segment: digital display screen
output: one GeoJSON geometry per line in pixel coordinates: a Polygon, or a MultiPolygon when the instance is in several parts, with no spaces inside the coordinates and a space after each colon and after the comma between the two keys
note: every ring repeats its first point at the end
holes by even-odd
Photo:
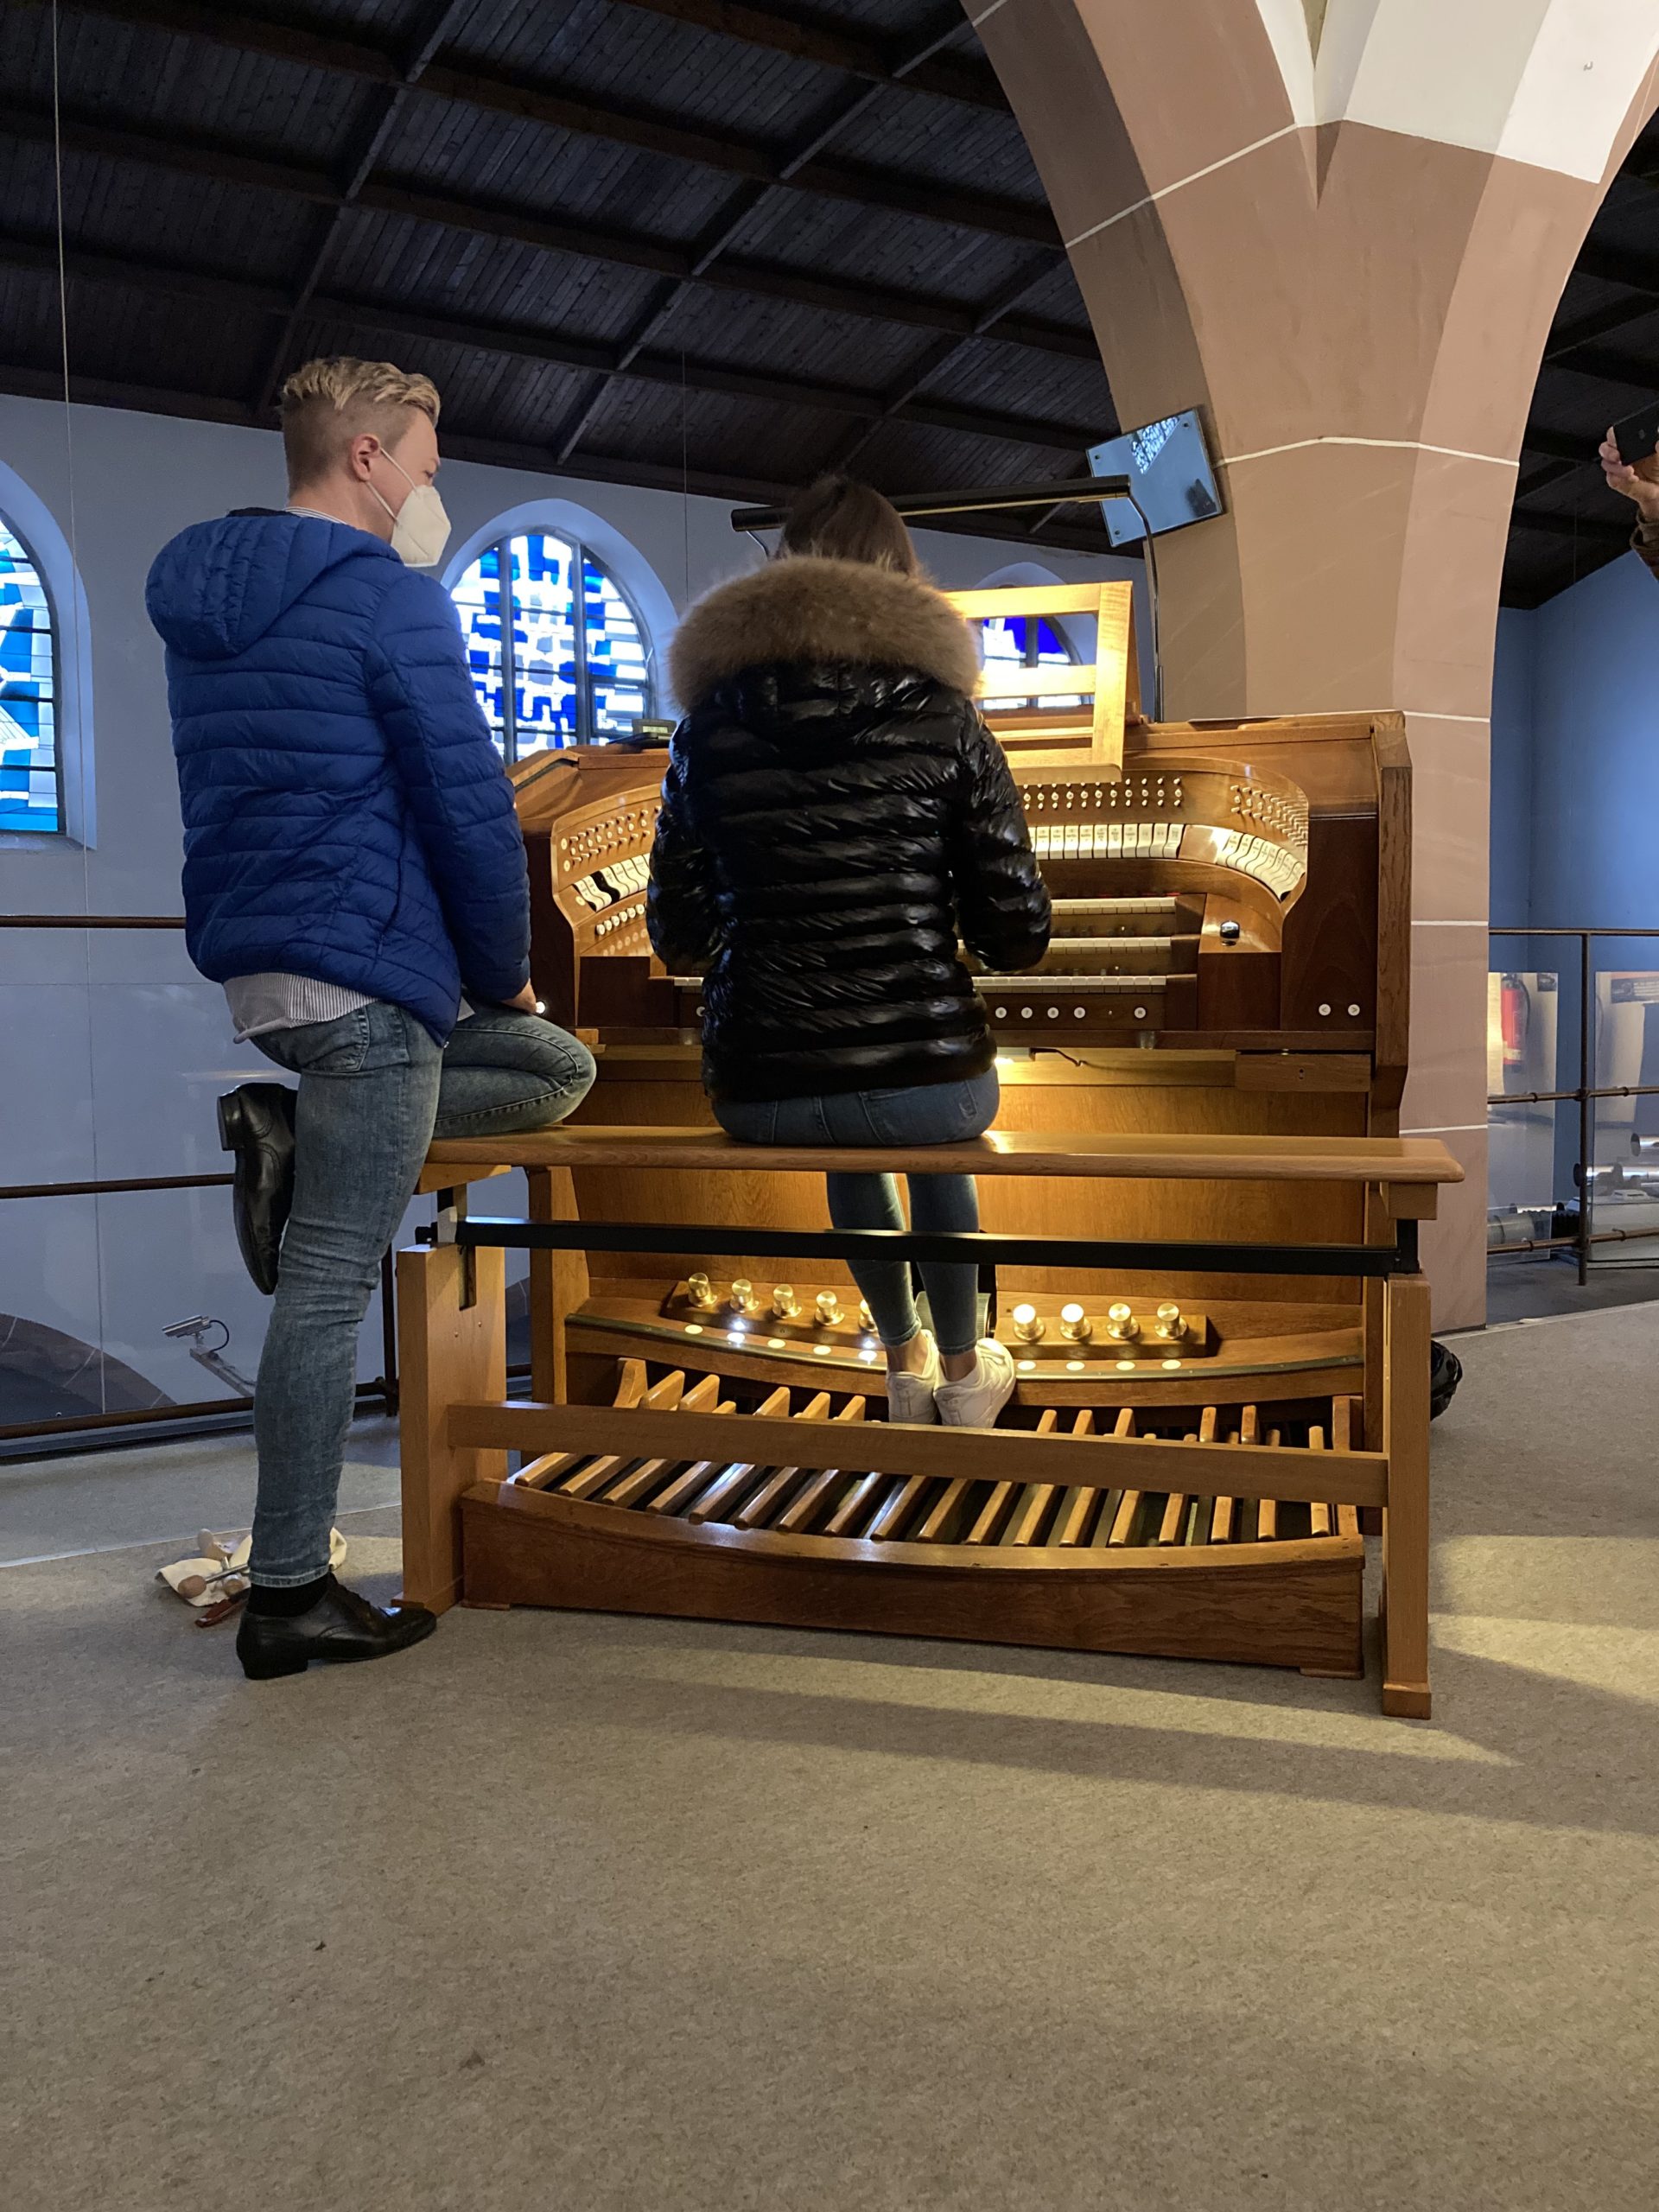
{"type": "MultiPolygon", "coordinates": [[[[1135,498],[1154,535],[1161,535],[1219,514],[1221,501],[1198,412],[1191,410],[1124,433],[1090,449],[1088,457],[1094,474],[1127,474],[1135,485],[1135,498]]],[[[1113,545],[1137,543],[1146,533],[1140,516],[1127,499],[1103,501],[1103,518],[1113,545]]]]}

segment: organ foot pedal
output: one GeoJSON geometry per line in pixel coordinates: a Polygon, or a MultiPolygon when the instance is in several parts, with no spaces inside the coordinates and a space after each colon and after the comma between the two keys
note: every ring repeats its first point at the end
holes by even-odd
{"type": "Polygon", "coordinates": [[[1363,1542],[1352,1504],[1229,1496],[1206,1449],[1219,1442],[1306,1455],[1307,1489],[1318,1489],[1319,1455],[1358,1446],[1359,1401],[1342,1396],[1269,1427],[1254,1404],[1173,1409],[1154,1420],[1132,1408],[1046,1408],[1014,1433],[892,1430],[862,1392],[779,1389],[743,1406],[741,1383],[627,1358],[618,1363],[613,1412],[651,1414],[681,1441],[667,1450],[639,1449],[626,1417],[607,1435],[604,1408],[580,1409],[596,1444],[537,1456],[502,1484],[474,1485],[462,1499],[467,1601],[490,1606],[526,1604],[1262,1663],[1343,1676],[1361,1674],[1363,1542]],[[1048,1440],[1109,1436],[1154,1443],[1140,1488],[1101,1484],[1084,1451],[1056,1452],[1040,1479],[1014,1472],[1048,1440]],[[904,1474],[876,1466],[882,1437],[937,1440],[960,1463],[960,1471],[904,1474]]]}

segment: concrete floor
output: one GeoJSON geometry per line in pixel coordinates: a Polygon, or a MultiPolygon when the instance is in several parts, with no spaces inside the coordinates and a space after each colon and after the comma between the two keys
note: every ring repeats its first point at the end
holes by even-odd
{"type": "MultiPolygon", "coordinates": [[[[154,1548],[15,1568],[2,1575],[11,2088],[3,2109],[8,2212],[136,2212],[291,2198],[321,2212],[405,2205],[428,2212],[1652,2212],[1659,2162],[1659,1315],[1641,1308],[1459,1341],[1469,1380],[1436,1436],[1435,1723],[1382,1721],[1375,1687],[1247,1670],[574,1615],[453,1613],[430,1643],[393,1663],[252,1687],[235,1671],[228,1630],[204,1631],[152,1581],[154,1548]]],[[[394,1516],[365,1513],[352,1530],[356,1574],[393,1586],[394,1516]]]]}

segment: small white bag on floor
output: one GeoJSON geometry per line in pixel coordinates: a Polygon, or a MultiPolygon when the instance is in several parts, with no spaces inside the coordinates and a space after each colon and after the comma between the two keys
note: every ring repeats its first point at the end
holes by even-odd
{"type": "MultiPolygon", "coordinates": [[[[251,1549],[251,1536],[219,1535],[204,1530],[198,1536],[199,1554],[158,1569],[156,1577],[194,1608],[214,1607],[242,1598],[250,1586],[246,1568],[251,1549]]],[[[330,1530],[329,1571],[338,1574],[346,1560],[346,1541],[337,1528],[330,1530]]]]}

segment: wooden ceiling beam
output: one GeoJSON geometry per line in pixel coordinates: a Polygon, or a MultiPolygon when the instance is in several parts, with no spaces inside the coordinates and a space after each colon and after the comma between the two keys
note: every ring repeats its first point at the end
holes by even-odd
{"type": "MultiPolygon", "coordinates": [[[[608,231],[505,204],[467,200],[398,183],[372,181],[360,188],[354,205],[370,210],[620,267],[695,282],[709,289],[773,300],[899,326],[973,336],[981,314],[974,306],[877,285],[836,282],[781,266],[726,256],[702,270],[693,250],[643,236],[608,231]]],[[[343,203],[342,188],[321,169],[246,156],[235,145],[180,131],[113,127],[96,118],[65,112],[61,139],[66,151],[196,175],[332,208],[343,203]]],[[[997,340],[1073,359],[1099,360],[1091,334],[1036,317],[1007,316],[997,324],[997,340]]],[[[51,143],[54,126],[50,111],[13,105],[0,108],[0,132],[51,143]]]]}
{"type": "Polygon", "coordinates": [[[1553,512],[1535,510],[1516,505],[1512,511],[1512,525],[1542,535],[1579,539],[1588,544],[1628,547],[1634,526],[1593,518],[1580,518],[1553,512]]]}
{"type": "Polygon", "coordinates": [[[1590,466],[1596,463],[1596,449],[1599,442],[1599,434],[1587,441],[1529,423],[1522,438],[1522,452],[1537,454],[1575,465],[1590,466]]]}
{"type": "MultiPolygon", "coordinates": [[[[620,0],[620,3],[722,36],[731,41],[804,60],[877,83],[922,92],[975,106],[1007,112],[1009,104],[993,68],[967,55],[937,51],[906,67],[892,42],[864,34],[861,25],[807,18],[738,3],[740,0],[620,0]]],[[[950,35],[958,35],[966,29],[966,19],[954,3],[949,11],[950,35]]]]}
{"type": "Polygon", "coordinates": [[[1575,341],[1563,356],[1552,348],[1544,357],[1544,365],[1607,384],[1629,386],[1650,393],[1655,382],[1654,360],[1625,353],[1587,337],[1575,341]]]}
{"type": "Polygon", "coordinates": [[[340,200],[319,219],[304,268],[261,372],[254,406],[261,414],[274,403],[295,333],[324,274],[359,194],[368,181],[417,81],[471,4],[471,0],[427,0],[400,56],[398,83],[372,87],[340,161],[340,200]]]}
{"type": "MultiPolygon", "coordinates": [[[[1071,453],[1107,432],[921,398],[895,411],[883,394],[851,387],[754,372],[666,353],[638,352],[625,359],[617,347],[567,334],[425,312],[318,290],[309,295],[305,314],[315,321],[470,350],[537,360],[613,380],[626,379],[870,421],[890,419],[964,435],[1071,453]]],[[[73,281],[120,285],[154,294],[199,300],[234,311],[288,319],[293,309],[288,291],[225,275],[70,247],[64,252],[64,270],[73,281]]],[[[0,264],[55,277],[59,264],[56,243],[47,238],[0,234],[0,264]]],[[[252,420],[269,419],[269,396],[264,393],[251,407],[252,420]]]]}
{"type": "MultiPolygon", "coordinates": [[[[794,486],[721,472],[685,471],[621,456],[592,454],[582,461],[557,464],[550,450],[533,444],[481,438],[445,431],[445,450],[454,458],[521,469],[541,477],[616,484],[752,504],[775,504],[790,497],[794,486]]],[[[150,386],[128,381],[86,378],[71,372],[70,397],[77,403],[261,429],[246,401],[150,386]]],[[[0,392],[60,403],[65,392],[60,370],[0,361],[0,392]]],[[[1112,553],[1104,534],[1059,525],[1051,527],[1033,542],[1096,556],[1112,553]]],[[[954,534],[1007,539],[1007,519],[952,516],[932,518],[925,527],[954,534]]]]}
{"type": "MultiPolygon", "coordinates": [[[[1047,207],[947,186],[920,176],[862,164],[817,159],[785,174],[775,149],[729,133],[707,130],[652,110],[601,105],[572,88],[528,83],[480,69],[432,60],[419,78],[418,92],[748,179],[991,235],[1006,236],[1061,249],[1058,232],[1047,207]]],[[[191,0],[79,0],[84,10],[104,17],[386,87],[399,88],[407,82],[400,58],[384,48],[191,0]]]]}
{"type": "MultiPolygon", "coordinates": [[[[718,220],[697,244],[693,279],[669,281],[660,284],[623,340],[620,363],[624,366],[660,335],[675,317],[696,276],[702,276],[729,254],[766,207],[779,184],[741,185],[728,200],[718,220]]],[[[865,81],[825,105],[804,123],[792,150],[779,167],[779,183],[785,182],[821,156],[826,146],[867,112],[881,96],[882,84],[865,81]]],[[[957,0],[948,0],[889,55],[888,74],[895,79],[927,64],[964,29],[957,0]]],[[[560,425],[553,442],[562,461],[576,452],[604,410],[610,385],[603,378],[591,381],[560,425]]],[[[1007,302],[999,302],[976,323],[981,332],[999,318],[1007,302]]],[[[1052,271],[1053,258],[1046,252],[1040,268],[1044,276],[1052,271]]],[[[953,353],[960,340],[951,338],[945,349],[953,353]]]]}

